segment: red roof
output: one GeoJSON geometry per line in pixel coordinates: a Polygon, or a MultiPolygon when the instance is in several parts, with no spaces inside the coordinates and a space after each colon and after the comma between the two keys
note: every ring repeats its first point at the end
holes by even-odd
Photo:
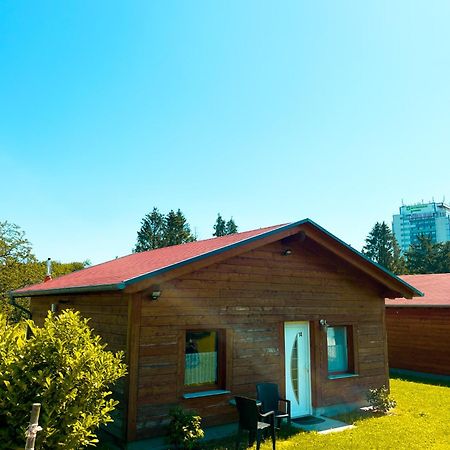
{"type": "Polygon", "coordinates": [[[360,269],[367,275],[372,277],[397,293],[409,297],[423,294],[384,268],[371,261],[366,257],[309,219],[305,219],[294,223],[268,227],[230,235],[133,254],[71,273],[49,281],[22,288],[12,292],[13,297],[94,291],[119,290],[133,284],[185,265],[207,258],[215,254],[226,252],[236,247],[242,246],[270,235],[280,234],[291,229],[303,229],[320,239],[321,245],[329,245],[334,246],[338,249],[336,256],[351,258],[353,264],[360,269]]]}
{"type": "Polygon", "coordinates": [[[399,299],[386,299],[386,306],[393,306],[450,306],[450,273],[445,273],[441,274],[429,274],[403,275],[399,277],[424,293],[424,297],[416,298],[408,300],[403,298],[399,299]]]}
{"type": "Polygon", "coordinates": [[[109,286],[117,288],[123,283],[173,266],[230,246],[267,233],[273,230],[285,227],[285,225],[276,225],[274,226],[219,237],[132,254],[90,267],[44,282],[36,284],[14,291],[15,296],[40,292],[64,289],[75,289],[84,287],[109,286]]]}

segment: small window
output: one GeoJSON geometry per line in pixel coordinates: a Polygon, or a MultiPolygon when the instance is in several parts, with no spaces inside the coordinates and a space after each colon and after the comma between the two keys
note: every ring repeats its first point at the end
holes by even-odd
{"type": "Polygon", "coordinates": [[[221,357],[219,343],[220,332],[216,330],[203,330],[199,331],[186,331],[185,354],[185,372],[184,383],[186,387],[196,388],[197,387],[219,387],[221,383],[221,373],[220,369],[221,361],[221,357]]]}
{"type": "Polygon", "coordinates": [[[327,342],[328,364],[328,373],[331,375],[350,373],[354,373],[353,360],[353,345],[352,326],[335,326],[327,328],[327,342]]]}

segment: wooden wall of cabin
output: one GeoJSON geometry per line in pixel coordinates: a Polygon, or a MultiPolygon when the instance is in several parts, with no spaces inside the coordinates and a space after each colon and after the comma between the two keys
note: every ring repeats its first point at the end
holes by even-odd
{"type": "Polygon", "coordinates": [[[450,375],[450,346],[448,342],[450,334],[450,308],[428,307],[386,307],[386,319],[388,339],[389,366],[393,368],[409,370],[442,375],[450,375]]]}
{"type": "MultiPolygon", "coordinates": [[[[114,352],[127,350],[127,331],[128,305],[122,293],[75,294],[60,296],[32,297],[30,307],[34,321],[41,326],[53,303],[58,304],[58,312],[67,309],[73,309],[80,312],[83,318],[90,318],[89,325],[102,339],[107,345],[106,349],[114,352]]],[[[113,414],[114,422],[108,425],[108,431],[121,438],[125,436],[125,414],[127,405],[126,380],[122,378],[113,388],[113,397],[120,402],[113,414]]]]}
{"type": "Polygon", "coordinates": [[[259,382],[277,382],[284,393],[284,323],[291,321],[309,321],[311,329],[312,389],[313,407],[364,401],[367,389],[388,383],[386,338],[384,322],[384,299],[379,287],[371,284],[367,279],[307,239],[303,244],[289,245],[293,251],[290,256],[281,256],[285,246],[279,241],[161,284],[161,298],[154,302],[147,297],[142,298],[140,325],[135,439],[163,433],[169,409],[176,404],[195,410],[203,417],[207,426],[236,420],[235,408],[228,404],[233,395],[256,396],[255,384],[259,382]],[[185,331],[201,329],[223,329],[226,335],[226,380],[223,387],[232,394],[183,400],[184,386],[185,331]],[[326,319],[330,325],[353,325],[357,377],[328,380],[327,363],[326,333],[319,325],[319,319],[326,319]]]}

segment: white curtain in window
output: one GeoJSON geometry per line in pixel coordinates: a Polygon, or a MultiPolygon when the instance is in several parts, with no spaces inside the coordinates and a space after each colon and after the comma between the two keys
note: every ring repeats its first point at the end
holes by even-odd
{"type": "Polygon", "coordinates": [[[217,352],[205,352],[203,353],[191,353],[185,355],[185,385],[207,384],[212,383],[216,383],[217,379],[217,352]]]}
{"type": "Polygon", "coordinates": [[[328,361],[328,369],[329,373],[344,372],[348,371],[347,335],[346,327],[342,326],[343,327],[329,327],[327,330],[328,361]]]}

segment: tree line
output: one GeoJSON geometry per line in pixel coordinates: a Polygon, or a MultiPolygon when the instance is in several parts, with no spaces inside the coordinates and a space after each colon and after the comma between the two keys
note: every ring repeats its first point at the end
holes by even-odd
{"type": "MultiPolygon", "coordinates": [[[[197,237],[192,231],[190,226],[182,211],[179,208],[177,211],[171,210],[166,214],[159,211],[155,206],[152,211],[146,214],[141,221],[141,226],[137,233],[137,240],[132,252],[140,252],[170,246],[196,241],[197,237]]],[[[218,237],[235,233],[239,230],[232,217],[227,221],[223,219],[219,212],[213,228],[213,236],[218,237]]]]}
{"type": "MultiPolygon", "coordinates": [[[[24,231],[18,225],[5,221],[0,221],[0,313],[4,313],[10,320],[17,320],[21,315],[9,303],[9,292],[16,289],[43,281],[46,274],[46,261],[39,261],[34,254],[32,244],[27,238],[24,231]]],[[[181,210],[170,210],[167,214],[163,214],[155,207],[152,211],[145,215],[141,222],[141,227],[137,234],[137,240],[133,252],[139,252],[174,245],[195,241],[197,239],[181,210]]],[[[57,261],[52,261],[52,274],[53,278],[82,269],[90,265],[89,259],[83,262],[76,262],[64,263],[57,261]]],[[[213,236],[218,237],[238,232],[238,228],[232,217],[226,222],[219,213],[213,228],[213,236]]],[[[23,307],[28,308],[29,301],[25,298],[16,300],[23,307]]]]}
{"type": "MultiPolygon", "coordinates": [[[[16,318],[18,313],[9,305],[9,301],[8,292],[25,286],[43,281],[46,274],[46,261],[39,261],[33,253],[32,245],[25,235],[25,232],[17,225],[6,221],[0,222],[0,313],[2,312],[12,319],[16,318]]],[[[55,277],[79,270],[91,264],[87,259],[85,262],[78,262],[62,263],[56,260],[52,264],[52,276],[55,277]]],[[[26,299],[17,300],[22,306],[27,307],[28,303],[26,299]]]]}
{"type": "Polygon", "coordinates": [[[388,225],[384,222],[377,222],[370,232],[365,241],[365,245],[361,252],[372,260],[396,274],[419,274],[446,273],[450,272],[450,242],[440,243],[435,243],[429,235],[424,234],[417,236],[417,242],[413,243],[407,251],[403,254],[393,233],[388,225]]]}

